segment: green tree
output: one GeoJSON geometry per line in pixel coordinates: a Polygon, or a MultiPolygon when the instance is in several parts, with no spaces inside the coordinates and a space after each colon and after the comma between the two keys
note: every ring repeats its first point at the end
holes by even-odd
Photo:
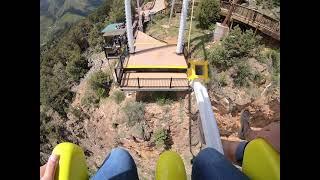
{"type": "Polygon", "coordinates": [[[221,45],[218,45],[211,49],[208,56],[211,65],[215,66],[220,69],[224,70],[230,68],[238,62],[243,60],[246,61],[250,57],[255,57],[259,55],[256,49],[259,49],[261,37],[259,36],[255,36],[252,30],[248,30],[244,32],[237,26],[231,30],[229,34],[223,39],[221,45]]]}
{"type": "Polygon", "coordinates": [[[248,80],[253,77],[251,77],[252,75],[250,67],[247,65],[249,64],[247,64],[243,62],[244,63],[239,63],[239,65],[237,67],[237,74],[235,78],[234,79],[235,84],[238,86],[247,86],[249,85],[248,80]]]}
{"type": "Polygon", "coordinates": [[[110,10],[109,17],[110,21],[114,23],[119,22],[124,22],[125,20],[125,9],[124,0],[119,1],[115,0],[112,1],[111,12],[110,10]]]}
{"type": "Polygon", "coordinates": [[[253,31],[251,29],[244,32],[242,32],[238,25],[232,30],[231,30],[229,36],[225,37],[222,43],[226,50],[230,53],[230,57],[236,57],[240,58],[251,55],[250,53],[259,45],[261,38],[260,36],[255,36],[253,31]]]}
{"type": "Polygon", "coordinates": [[[219,1],[215,0],[201,0],[197,8],[196,9],[195,16],[196,18],[199,22],[200,27],[205,29],[209,28],[211,24],[213,24],[220,19],[220,6],[219,1]]]}
{"type": "Polygon", "coordinates": [[[99,98],[102,98],[107,97],[110,89],[109,90],[108,84],[110,81],[110,79],[109,74],[100,70],[100,71],[97,72],[92,74],[89,80],[89,82],[90,86],[95,93],[96,93],[99,98]]]}
{"type": "MultiPolygon", "coordinates": [[[[124,0],[118,1],[120,0],[113,0],[111,3],[111,10],[109,14],[109,20],[113,23],[124,22],[125,20],[125,9],[124,0]]],[[[134,18],[135,13],[136,3],[136,1],[131,1],[131,13],[134,18]]]]}
{"type": "Polygon", "coordinates": [[[66,70],[66,71],[70,77],[73,81],[77,81],[85,75],[85,74],[89,69],[86,58],[83,56],[82,56],[78,59],[74,59],[67,63],[66,70]]]}

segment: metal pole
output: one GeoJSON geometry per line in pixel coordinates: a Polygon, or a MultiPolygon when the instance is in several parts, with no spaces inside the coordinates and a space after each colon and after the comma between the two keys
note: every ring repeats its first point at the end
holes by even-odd
{"type": "Polygon", "coordinates": [[[137,78],[138,82],[138,88],[140,88],[139,77],[137,78]]]}
{"type": "Polygon", "coordinates": [[[179,32],[177,46],[176,52],[177,54],[181,54],[183,51],[184,32],[185,26],[186,26],[186,22],[188,6],[188,0],[183,0],[182,10],[180,18],[180,21],[179,32]]]}
{"type": "Polygon", "coordinates": [[[171,76],[170,83],[170,89],[172,86],[172,78],[171,76]]]}
{"type": "Polygon", "coordinates": [[[218,127],[212,108],[211,102],[206,88],[199,82],[193,82],[193,86],[199,111],[202,128],[206,146],[209,147],[214,148],[221,153],[224,154],[222,144],[218,127]]]}
{"type": "Polygon", "coordinates": [[[137,4],[138,14],[139,15],[138,18],[139,18],[138,21],[138,29],[141,31],[143,31],[143,26],[141,12],[140,0],[137,0],[137,4]]]}
{"type": "Polygon", "coordinates": [[[171,24],[171,20],[173,12],[175,1],[176,0],[172,0],[171,5],[170,15],[169,20],[169,27],[171,24]]]}
{"type": "Polygon", "coordinates": [[[190,18],[191,16],[189,29],[188,40],[188,45],[187,52],[188,50],[188,55],[189,57],[190,49],[190,41],[192,26],[193,13],[194,5],[194,0],[192,2],[192,7],[191,14],[190,18]]]}
{"type": "Polygon", "coordinates": [[[128,40],[129,50],[130,53],[134,53],[133,36],[132,20],[131,9],[131,1],[129,0],[125,0],[125,7],[126,23],[127,36],[128,40]]]}

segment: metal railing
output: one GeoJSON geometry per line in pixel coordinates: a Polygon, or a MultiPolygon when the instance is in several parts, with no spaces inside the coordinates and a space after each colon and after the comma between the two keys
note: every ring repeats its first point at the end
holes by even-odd
{"type": "Polygon", "coordinates": [[[125,58],[125,56],[121,55],[123,56],[120,56],[119,60],[114,70],[115,72],[115,73],[117,80],[118,83],[121,84],[121,81],[123,76],[124,70],[123,65],[125,58]]]}
{"type": "Polygon", "coordinates": [[[123,78],[121,82],[120,87],[143,88],[185,88],[189,88],[189,82],[187,78],[143,78],[138,77],[136,78],[123,78]]]}
{"type": "MultiPolygon", "coordinates": [[[[264,31],[270,31],[269,35],[270,35],[277,39],[280,39],[280,21],[264,14],[260,13],[260,12],[238,4],[234,4],[235,8],[233,14],[231,15],[235,18],[234,19],[242,21],[242,22],[255,27],[260,30],[263,30],[266,34],[267,32],[264,31]]],[[[220,5],[222,10],[227,11],[229,10],[231,5],[230,3],[225,1],[221,1],[220,5]]]]}

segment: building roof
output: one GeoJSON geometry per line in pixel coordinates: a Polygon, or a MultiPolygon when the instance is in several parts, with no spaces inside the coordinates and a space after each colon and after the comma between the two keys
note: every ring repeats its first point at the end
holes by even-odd
{"type": "Polygon", "coordinates": [[[114,24],[110,24],[105,27],[101,32],[102,34],[103,32],[103,36],[108,36],[123,35],[126,31],[124,23],[112,23],[114,24]]]}

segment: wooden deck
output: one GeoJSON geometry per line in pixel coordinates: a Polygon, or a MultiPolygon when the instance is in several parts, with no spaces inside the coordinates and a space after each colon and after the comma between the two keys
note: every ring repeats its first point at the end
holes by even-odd
{"type": "Polygon", "coordinates": [[[157,40],[140,31],[138,31],[135,43],[135,54],[131,54],[124,62],[124,69],[134,69],[141,68],[148,69],[146,68],[155,69],[159,68],[174,69],[187,69],[187,64],[185,59],[183,55],[177,55],[175,51],[176,51],[176,45],[167,45],[167,44],[157,40]]]}

